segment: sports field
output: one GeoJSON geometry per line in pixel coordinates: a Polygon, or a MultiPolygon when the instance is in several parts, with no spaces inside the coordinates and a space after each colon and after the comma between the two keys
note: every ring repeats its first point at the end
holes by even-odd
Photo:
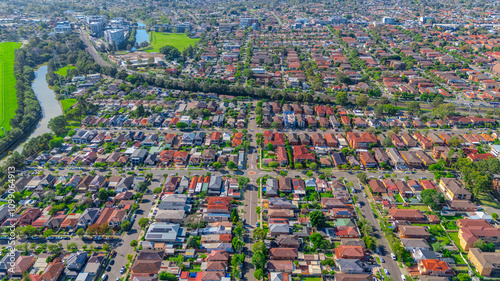
{"type": "Polygon", "coordinates": [[[15,42],[4,42],[0,44],[0,130],[0,135],[4,135],[4,132],[11,129],[10,120],[15,116],[15,112],[18,107],[15,87],[16,81],[14,74],[14,69],[15,49],[20,48],[22,44],[15,42]]]}
{"type": "Polygon", "coordinates": [[[183,33],[170,33],[154,32],[150,32],[150,46],[144,50],[147,52],[158,52],[161,47],[168,45],[172,46],[176,48],[181,52],[190,45],[193,45],[201,39],[194,39],[187,37],[187,35],[183,33]]]}
{"type": "Polygon", "coordinates": [[[68,70],[73,69],[75,69],[75,67],[71,65],[67,65],[67,66],[61,68],[56,71],[55,72],[55,73],[65,77],[66,76],[68,75],[68,70]]]}

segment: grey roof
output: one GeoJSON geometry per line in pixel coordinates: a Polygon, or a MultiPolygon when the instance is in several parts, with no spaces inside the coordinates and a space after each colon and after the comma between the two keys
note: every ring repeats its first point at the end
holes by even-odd
{"type": "Polygon", "coordinates": [[[159,222],[157,222],[150,225],[146,234],[145,240],[149,241],[160,242],[167,242],[172,243],[177,242],[181,243],[185,239],[181,238],[185,236],[185,229],[181,228],[179,224],[174,224],[159,222]]]}
{"type": "Polygon", "coordinates": [[[364,272],[364,268],[360,260],[356,259],[337,259],[336,261],[337,265],[340,269],[340,272],[347,273],[362,273],[364,272]]]}
{"type": "Polygon", "coordinates": [[[65,263],[66,263],[67,268],[77,270],[81,270],[85,264],[86,261],[88,256],[88,253],[83,251],[78,251],[80,252],[72,253],[70,254],[65,263]]]}
{"type": "Polygon", "coordinates": [[[404,248],[417,248],[430,249],[430,247],[426,240],[424,239],[415,239],[403,238],[402,237],[401,242],[404,248]]]}
{"type": "Polygon", "coordinates": [[[220,176],[211,176],[209,184],[209,189],[214,189],[219,190],[221,189],[222,181],[222,177],[220,176]]]}
{"type": "Polygon", "coordinates": [[[148,155],[148,151],[145,149],[136,149],[136,151],[135,149],[131,155],[131,158],[138,158],[143,159],[148,155]]]}
{"type": "Polygon", "coordinates": [[[284,224],[271,224],[269,228],[269,232],[272,233],[290,233],[290,227],[288,225],[284,224]]]}
{"type": "Polygon", "coordinates": [[[161,210],[185,210],[186,206],[187,199],[187,195],[185,194],[168,194],[164,196],[163,196],[159,205],[158,204],[158,209],[161,210]]]}

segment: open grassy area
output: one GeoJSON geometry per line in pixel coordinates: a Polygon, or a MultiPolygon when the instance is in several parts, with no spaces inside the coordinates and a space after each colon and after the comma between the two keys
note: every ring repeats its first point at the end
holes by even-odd
{"type": "Polygon", "coordinates": [[[76,99],[72,98],[71,99],[67,99],[61,100],[61,103],[63,108],[63,112],[65,112],[71,108],[77,101],[76,99]]]}
{"type": "Polygon", "coordinates": [[[462,251],[463,251],[463,250],[460,245],[460,241],[458,237],[458,232],[448,232],[448,234],[450,237],[454,242],[457,247],[462,251]]]}
{"type": "Polygon", "coordinates": [[[428,206],[418,205],[408,205],[410,206],[397,205],[398,209],[416,209],[424,212],[429,211],[430,211],[429,207],[428,206]]]}
{"type": "Polygon", "coordinates": [[[479,199],[481,203],[481,204],[494,208],[500,209],[500,205],[495,200],[489,193],[482,193],[477,196],[478,201],[479,199]]]}
{"type": "Polygon", "coordinates": [[[303,278],[302,280],[307,281],[322,281],[322,278],[320,277],[305,277],[307,278],[303,278]]]}
{"type": "Polygon", "coordinates": [[[68,66],[65,66],[61,68],[54,72],[57,74],[65,77],[66,76],[68,75],[68,70],[73,69],[75,69],[75,66],[70,65],[66,65],[68,66]]]}
{"type": "Polygon", "coordinates": [[[13,42],[0,43],[0,128],[4,128],[0,131],[0,135],[4,135],[4,132],[11,129],[10,120],[15,116],[15,112],[18,107],[15,87],[16,81],[14,74],[14,68],[15,50],[21,47],[21,43],[13,42]]]}
{"type": "Polygon", "coordinates": [[[176,33],[172,33],[150,32],[150,46],[144,50],[147,52],[159,52],[160,48],[164,46],[168,45],[172,46],[176,48],[181,52],[190,45],[193,45],[201,39],[196,39],[188,38],[186,34],[176,33]]]}

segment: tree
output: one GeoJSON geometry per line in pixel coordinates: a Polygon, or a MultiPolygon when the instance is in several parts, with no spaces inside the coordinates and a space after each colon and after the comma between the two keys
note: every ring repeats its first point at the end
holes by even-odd
{"type": "Polygon", "coordinates": [[[67,121],[65,116],[64,115],[60,115],[60,116],[55,117],[50,120],[47,126],[53,131],[55,135],[59,135],[63,134],[65,130],[67,125],[67,121]]]}
{"type": "Polygon", "coordinates": [[[463,141],[457,137],[455,136],[454,136],[450,138],[449,142],[448,142],[450,147],[457,147],[461,146],[461,145],[463,141]]]}
{"type": "Polygon", "coordinates": [[[236,208],[234,208],[231,213],[231,220],[234,222],[232,223],[237,223],[239,220],[239,214],[236,208]]]}
{"type": "Polygon", "coordinates": [[[187,240],[187,245],[189,248],[193,248],[198,249],[200,245],[199,241],[197,239],[196,240],[194,236],[190,236],[187,240]]]}
{"type": "Polygon", "coordinates": [[[267,165],[271,168],[273,168],[273,169],[278,167],[279,165],[276,161],[272,161],[267,165]]]}
{"type": "Polygon", "coordinates": [[[266,259],[265,255],[261,251],[257,251],[256,253],[255,251],[252,257],[252,263],[255,267],[257,269],[262,269],[264,268],[266,263],[266,259]]]}
{"type": "Polygon", "coordinates": [[[323,239],[323,237],[320,233],[316,232],[314,233],[313,233],[309,236],[309,240],[313,243],[314,250],[318,249],[320,246],[323,239]]]}
{"type": "Polygon", "coordinates": [[[126,231],[129,230],[130,226],[130,221],[128,220],[126,220],[122,222],[120,226],[120,228],[122,231],[126,231]]]}
{"type": "Polygon", "coordinates": [[[22,281],[32,281],[31,277],[30,276],[28,271],[24,271],[22,277],[22,281]]]}
{"type": "Polygon", "coordinates": [[[237,164],[233,161],[228,161],[227,163],[227,167],[232,170],[236,168],[237,168],[237,164]]]}
{"type": "Polygon", "coordinates": [[[53,231],[52,229],[48,229],[44,231],[43,235],[45,238],[49,237],[53,235],[53,231]]]}
{"type": "Polygon", "coordinates": [[[356,105],[359,107],[366,107],[368,104],[368,97],[364,94],[362,94],[358,96],[356,100],[356,105]]]}
{"type": "Polygon", "coordinates": [[[106,190],[103,188],[102,187],[99,191],[98,196],[99,200],[103,201],[107,201],[108,197],[109,199],[109,195],[107,191],[108,190],[106,190]]]}
{"type": "Polygon", "coordinates": [[[221,168],[222,164],[219,162],[214,162],[213,165],[214,168],[217,169],[221,168]]]}
{"type": "Polygon", "coordinates": [[[434,189],[426,189],[421,192],[422,203],[423,203],[435,210],[440,210],[442,209],[445,202],[445,199],[442,193],[434,189]]]}
{"type": "Polygon", "coordinates": [[[389,135],[382,141],[382,145],[385,147],[391,147],[393,144],[391,139],[389,135]]]}
{"type": "Polygon", "coordinates": [[[471,277],[466,273],[461,273],[457,275],[457,279],[460,281],[471,281],[471,277]]]}
{"type": "Polygon", "coordinates": [[[243,72],[243,76],[247,78],[248,79],[252,77],[254,73],[253,72],[251,69],[247,68],[248,69],[244,69],[243,72]]]}
{"type": "Polygon", "coordinates": [[[240,252],[245,244],[242,240],[237,237],[234,237],[232,241],[232,245],[235,251],[240,252]]]}
{"type": "Polygon", "coordinates": [[[253,232],[252,236],[254,240],[264,240],[266,236],[266,233],[264,229],[260,228],[255,228],[253,232]]]}
{"type": "Polygon", "coordinates": [[[317,170],[318,166],[318,164],[314,162],[313,162],[309,164],[308,167],[309,169],[313,170],[317,170]]]}
{"type": "Polygon", "coordinates": [[[436,96],[432,102],[432,106],[434,107],[438,107],[439,106],[443,103],[444,99],[444,98],[440,96],[436,96]]]}
{"type": "Polygon", "coordinates": [[[85,234],[85,230],[81,228],[79,228],[76,233],[76,235],[80,236],[78,237],[83,237],[85,234]]]}
{"type": "Polygon", "coordinates": [[[325,225],[326,223],[326,219],[324,213],[320,211],[317,210],[310,213],[309,216],[312,227],[320,227],[325,225]]]}
{"type": "Polygon", "coordinates": [[[412,112],[415,113],[420,111],[420,105],[418,101],[412,101],[408,103],[407,109],[412,112]]]}
{"type": "Polygon", "coordinates": [[[149,219],[145,217],[141,218],[138,222],[139,226],[144,229],[149,223],[149,219]]]}
{"type": "Polygon", "coordinates": [[[368,181],[368,176],[364,173],[360,173],[356,175],[356,176],[361,183],[366,184],[368,181]]]}
{"type": "Polygon", "coordinates": [[[262,280],[264,276],[263,270],[261,269],[257,269],[254,273],[254,277],[258,280],[262,280]]]}
{"type": "Polygon", "coordinates": [[[180,129],[184,129],[188,127],[188,124],[187,124],[183,122],[179,122],[176,124],[176,128],[180,129]]]}
{"type": "Polygon", "coordinates": [[[349,102],[348,98],[348,94],[344,92],[341,92],[337,94],[336,99],[336,103],[340,105],[345,105],[349,102]]]}
{"type": "Polygon", "coordinates": [[[497,220],[499,216],[497,213],[492,213],[491,215],[494,220],[497,220]]]}
{"type": "Polygon", "coordinates": [[[268,146],[267,144],[266,149],[270,151],[274,149],[274,147],[272,143],[268,143],[268,146]]]}
{"type": "Polygon", "coordinates": [[[266,253],[266,247],[264,243],[265,242],[259,241],[255,243],[254,242],[253,249],[252,247],[253,252],[261,251],[262,253],[266,253]]]}
{"type": "Polygon", "coordinates": [[[178,281],[179,279],[174,274],[168,273],[164,271],[163,271],[159,273],[159,280],[174,281],[178,281]]]}
{"type": "Polygon", "coordinates": [[[158,187],[153,190],[153,194],[158,194],[162,193],[163,189],[162,187],[158,187]]]}
{"type": "Polygon", "coordinates": [[[176,48],[172,46],[167,45],[162,47],[159,50],[161,54],[165,55],[165,59],[170,61],[181,57],[181,52],[176,48]]]}
{"type": "Polygon", "coordinates": [[[130,242],[130,246],[133,247],[137,247],[138,243],[138,241],[137,240],[133,240],[130,242]]]}

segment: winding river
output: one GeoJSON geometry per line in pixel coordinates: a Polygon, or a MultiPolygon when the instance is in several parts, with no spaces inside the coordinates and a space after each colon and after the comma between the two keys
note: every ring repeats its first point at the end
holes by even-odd
{"type": "Polygon", "coordinates": [[[54,91],[50,89],[48,84],[46,80],[47,69],[47,65],[42,65],[39,69],[35,71],[35,79],[32,84],[32,88],[36,95],[42,109],[42,118],[39,122],[36,128],[27,139],[16,148],[15,151],[21,152],[25,142],[31,138],[39,136],[45,133],[50,133],[51,131],[48,127],[49,120],[53,118],[63,114],[62,109],[57,100],[54,91]]]}

